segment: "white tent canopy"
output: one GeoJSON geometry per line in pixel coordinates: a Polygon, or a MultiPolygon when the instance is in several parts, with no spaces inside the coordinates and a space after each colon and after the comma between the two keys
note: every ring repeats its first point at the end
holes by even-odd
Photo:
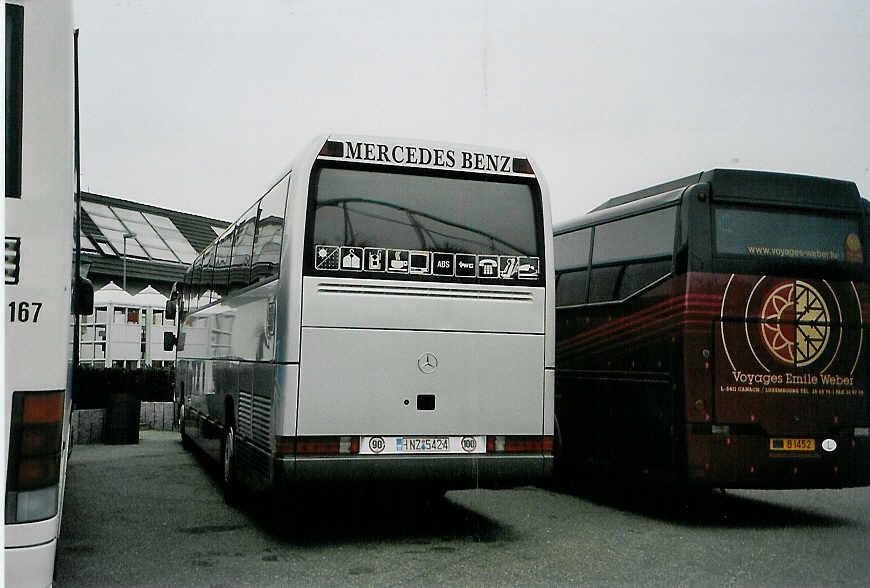
{"type": "Polygon", "coordinates": [[[132,306],[137,304],[134,297],[112,281],[94,293],[94,305],[106,305],[110,304],[118,306],[132,306]]]}

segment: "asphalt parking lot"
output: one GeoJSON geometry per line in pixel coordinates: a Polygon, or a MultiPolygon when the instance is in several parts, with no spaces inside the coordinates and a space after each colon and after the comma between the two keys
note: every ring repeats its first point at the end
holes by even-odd
{"type": "Polygon", "coordinates": [[[114,446],[92,445],[75,447],[69,469],[63,524],[56,568],[56,586],[156,586],[429,585],[484,586],[525,585],[770,586],[867,585],[870,571],[870,489],[811,491],[760,491],[705,495],[691,502],[638,488],[578,487],[556,490],[530,487],[500,491],[474,490],[448,493],[444,500],[421,504],[400,489],[374,496],[356,496],[352,487],[305,503],[303,518],[293,531],[256,502],[237,509],[225,505],[215,477],[200,459],[182,449],[177,433],[142,431],[139,445],[114,446]]]}

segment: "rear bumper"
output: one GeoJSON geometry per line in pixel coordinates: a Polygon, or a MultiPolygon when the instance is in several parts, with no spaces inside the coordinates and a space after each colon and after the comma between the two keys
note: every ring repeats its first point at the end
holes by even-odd
{"type": "Polygon", "coordinates": [[[687,473],[689,482],[693,484],[735,488],[840,488],[870,485],[870,439],[847,436],[836,436],[837,448],[834,452],[825,452],[819,446],[822,439],[817,439],[817,451],[804,454],[785,454],[770,451],[768,437],[760,435],[737,435],[725,436],[690,434],[687,473]]]}
{"type": "Polygon", "coordinates": [[[501,455],[377,456],[276,458],[274,462],[274,482],[279,486],[314,486],[327,484],[348,483],[363,485],[390,482],[435,486],[448,490],[479,488],[504,488],[537,483],[551,476],[553,466],[552,455],[539,455],[501,455]]]}
{"type": "Polygon", "coordinates": [[[52,540],[40,545],[5,549],[5,586],[38,587],[46,587],[52,585],[57,540],[52,540]]]}

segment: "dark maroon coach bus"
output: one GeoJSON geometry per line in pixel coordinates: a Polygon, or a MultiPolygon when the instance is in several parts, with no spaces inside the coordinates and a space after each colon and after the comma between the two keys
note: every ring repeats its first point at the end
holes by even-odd
{"type": "Polygon", "coordinates": [[[861,198],[854,182],[778,173],[715,169],[612,199],[590,213],[553,229],[556,270],[556,420],[557,466],[569,471],[607,470],[680,484],[722,487],[789,488],[847,487],[870,484],[870,420],[868,416],[868,256],[864,252],[870,233],[870,203],[861,198]]]}

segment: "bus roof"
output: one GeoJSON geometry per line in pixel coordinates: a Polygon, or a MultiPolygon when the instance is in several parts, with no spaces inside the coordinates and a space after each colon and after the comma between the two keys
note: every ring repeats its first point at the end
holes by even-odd
{"type": "Polygon", "coordinates": [[[634,214],[670,204],[678,200],[685,188],[702,182],[710,184],[712,198],[717,201],[796,206],[808,208],[858,212],[865,208],[854,182],[804,175],[752,170],[712,169],[612,198],[585,214],[554,226],[554,233],[565,232],[572,229],[634,214]]]}

